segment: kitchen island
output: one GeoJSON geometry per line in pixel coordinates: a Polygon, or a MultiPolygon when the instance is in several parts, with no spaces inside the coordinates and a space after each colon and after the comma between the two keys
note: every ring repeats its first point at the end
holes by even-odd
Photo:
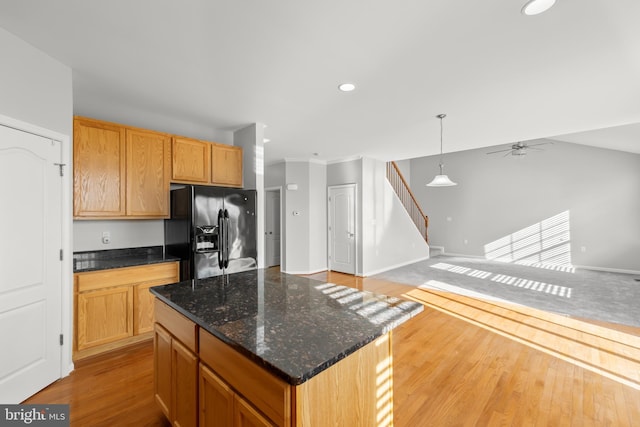
{"type": "Polygon", "coordinates": [[[226,425],[331,426],[337,425],[385,426],[393,424],[392,329],[423,310],[422,304],[268,270],[255,270],[196,281],[188,281],[150,288],[156,297],[155,352],[156,401],[175,425],[226,425]]]}

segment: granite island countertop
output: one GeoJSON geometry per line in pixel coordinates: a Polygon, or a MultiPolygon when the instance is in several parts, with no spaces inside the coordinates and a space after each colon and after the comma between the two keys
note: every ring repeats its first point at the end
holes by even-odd
{"type": "Polygon", "coordinates": [[[158,263],[179,261],[179,258],[165,255],[162,246],[154,246],[150,247],[143,247],[120,249],[74,252],[73,257],[73,271],[76,273],[118,268],[146,265],[158,263]]]}
{"type": "Polygon", "coordinates": [[[228,284],[221,276],[195,281],[187,281],[151,288],[151,292],[162,301],[258,364],[292,385],[301,384],[422,311],[424,306],[417,302],[381,295],[275,271],[262,269],[228,275],[228,284]]]}

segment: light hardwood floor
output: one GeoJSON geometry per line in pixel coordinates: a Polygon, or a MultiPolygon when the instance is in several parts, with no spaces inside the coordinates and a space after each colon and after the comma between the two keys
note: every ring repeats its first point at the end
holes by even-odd
{"type": "MultiPolygon", "coordinates": [[[[621,332],[589,325],[586,333],[575,330],[582,324],[546,316],[540,312],[518,310],[445,294],[431,293],[395,283],[334,273],[319,273],[309,277],[385,294],[416,299],[425,303],[425,311],[394,330],[394,419],[396,427],[434,426],[634,426],[640,419],[640,391],[632,363],[638,363],[637,337],[627,333],[640,334],[638,329],[626,328],[621,332]],[[622,371],[612,374],[619,364],[624,365],[622,371]]],[[[71,425],[76,426],[168,426],[152,399],[152,347],[150,343],[141,344],[80,362],[73,373],[29,399],[26,403],[69,403],[71,407],[71,425]]]]}

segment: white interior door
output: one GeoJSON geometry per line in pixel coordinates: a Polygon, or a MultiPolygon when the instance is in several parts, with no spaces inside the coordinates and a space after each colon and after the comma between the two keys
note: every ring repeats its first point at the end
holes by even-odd
{"type": "Polygon", "coordinates": [[[0,336],[2,340],[2,350],[0,354],[0,403],[19,403],[57,379],[61,377],[61,321],[62,263],[59,258],[62,245],[62,179],[57,164],[61,163],[61,142],[45,138],[0,125],[0,273],[0,336]]]}
{"type": "Polygon", "coordinates": [[[329,241],[329,269],[333,271],[337,271],[349,274],[355,274],[356,268],[356,234],[355,201],[356,189],[354,184],[343,186],[329,187],[329,198],[328,202],[329,210],[328,229],[329,241]]]}
{"type": "Polygon", "coordinates": [[[280,190],[266,190],[265,205],[266,205],[265,214],[265,240],[266,254],[265,259],[266,267],[268,267],[280,265],[281,249],[280,212],[280,190]]]}

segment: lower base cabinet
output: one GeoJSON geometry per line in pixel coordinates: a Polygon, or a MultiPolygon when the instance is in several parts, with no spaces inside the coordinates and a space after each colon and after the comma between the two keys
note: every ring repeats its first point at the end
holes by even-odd
{"type": "Polygon", "coordinates": [[[275,426],[271,422],[262,415],[240,396],[235,393],[231,387],[227,384],[205,365],[200,364],[200,387],[199,391],[200,397],[199,403],[200,407],[199,415],[200,419],[200,427],[234,426],[241,427],[256,427],[275,426]]]}
{"type": "MultiPolygon", "coordinates": [[[[194,324],[177,313],[174,314],[180,322],[165,321],[166,328],[157,322],[154,327],[154,392],[156,401],[165,415],[171,422],[173,426],[189,427],[197,426],[198,414],[198,357],[194,350],[195,340],[191,343],[183,343],[177,336],[191,333],[194,338],[196,328],[194,324]]],[[[160,310],[156,313],[156,317],[165,318],[166,312],[160,310]]]]}
{"type": "Polygon", "coordinates": [[[153,286],[179,282],[179,262],[168,262],[156,264],[77,273],[74,274],[74,306],[75,310],[73,359],[77,360],[137,342],[150,339],[153,331],[154,313],[154,296],[148,289],[153,286]]]}
{"type": "Polygon", "coordinates": [[[155,307],[156,317],[154,351],[155,399],[173,426],[225,427],[304,426],[308,427],[327,426],[393,427],[393,399],[392,334],[388,332],[300,385],[291,385],[261,367],[162,302],[156,300],[155,307]]]}

